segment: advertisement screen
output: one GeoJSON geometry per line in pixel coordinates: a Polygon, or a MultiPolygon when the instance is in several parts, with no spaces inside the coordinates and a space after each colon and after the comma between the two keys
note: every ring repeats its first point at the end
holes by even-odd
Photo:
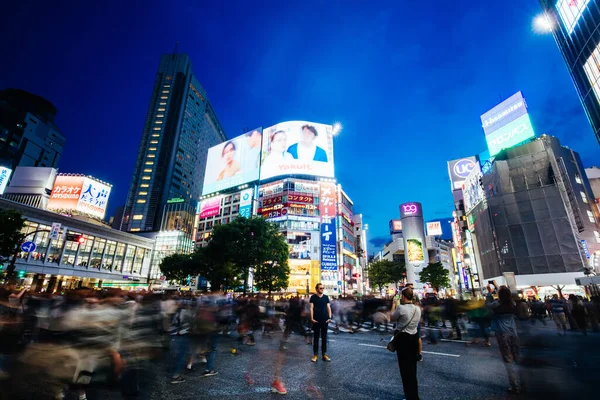
{"type": "Polygon", "coordinates": [[[259,179],[259,166],[261,153],[262,129],[258,128],[226,142],[213,147],[208,150],[207,161],[202,194],[204,195],[244,184],[259,179]]]}
{"type": "Polygon", "coordinates": [[[533,128],[528,113],[522,116],[490,134],[486,135],[486,139],[491,157],[497,154],[502,150],[512,147],[526,140],[535,136],[533,128]]]}
{"type": "Polygon", "coordinates": [[[480,180],[482,176],[481,169],[478,162],[475,167],[469,176],[465,181],[463,185],[463,197],[464,201],[465,211],[467,213],[473,209],[479,202],[485,198],[485,193],[481,185],[480,180]]]}
{"type": "Polygon", "coordinates": [[[55,180],[52,192],[47,205],[47,209],[62,212],[78,211],[102,219],[105,215],[111,187],[105,184],[90,178],[82,176],[72,176],[58,175],[55,180]]]}
{"type": "Polygon", "coordinates": [[[424,260],[423,245],[420,239],[407,239],[407,253],[408,257],[407,258],[409,262],[423,262],[424,260]]]}
{"type": "Polygon", "coordinates": [[[283,175],[295,174],[328,177],[334,177],[333,144],[332,126],[304,121],[288,121],[267,128],[263,131],[262,154],[262,162],[260,174],[261,180],[283,175]]]}
{"type": "Polygon", "coordinates": [[[398,233],[402,231],[402,221],[400,220],[390,220],[389,225],[390,229],[390,233],[398,233]]]}
{"type": "Polygon", "coordinates": [[[105,215],[109,196],[110,195],[111,187],[107,185],[92,179],[85,177],[83,183],[81,196],[78,201],[76,209],[81,212],[86,213],[98,218],[103,219],[105,215]]]}
{"type": "Polygon", "coordinates": [[[7,185],[11,175],[12,174],[12,170],[8,168],[4,167],[0,167],[0,195],[4,194],[7,185]]]}
{"type": "Polygon", "coordinates": [[[337,262],[337,246],[336,223],[336,187],[334,183],[321,183],[320,196],[320,203],[319,207],[321,216],[321,270],[335,271],[338,269],[337,262]]]}
{"type": "Polygon", "coordinates": [[[435,221],[433,222],[427,222],[426,226],[427,228],[427,235],[432,236],[440,236],[443,234],[442,229],[441,222],[439,221],[435,221]]]}
{"type": "Polygon", "coordinates": [[[471,157],[467,157],[450,161],[448,161],[448,171],[451,183],[452,190],[457,190],[461,189],[464,181],[468,176],[475,166],[475,162],[477,161],[476,157],[472,156],[471,157]]]}
{"type": "Polygon", "coordinates": [[[400,206],[400,214],[401,218],[410,217],[422,217],[422,208],[420,203],[416,202],[411,202],[413,203],[405,203],[400,206]]]}
{"type": "Polygon", "coordinates": [[[519,91],[487,112],[481,115],[482,126],[486,136],[515,120],[527,114],[527,106],[521,92],[519,91]]]}
{"type": "Polygon", "coordinates": [[[252,202],[254,189],[247,189],[241,192],[239,208],[239,216],[249,218],[252,213],[252,202]]]}
{"type": "Polygon", "coordinates": [[[218,196],[203,200],[200,205],[200,209],[199,218],[207,218],[219,215],[220,211],[221,200],[221,196],[218,196]]]}

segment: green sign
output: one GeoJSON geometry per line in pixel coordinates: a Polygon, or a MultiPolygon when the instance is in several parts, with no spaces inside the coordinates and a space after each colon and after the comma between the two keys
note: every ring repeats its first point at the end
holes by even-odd
{"type": "Polygon", "coordinates": [[[185,201],[183,198],[172,198],[168,200],[167,201],[168,204],[175,203],[181,203],[185,201]]]}
{"type": "Polygon", "coordinates": [[[497,154],[502,150],[512,147],[530,138],[535,136],[533,128],[528,114],[526,114],[513,121],[485,136],[491,157],[497,154]]]}

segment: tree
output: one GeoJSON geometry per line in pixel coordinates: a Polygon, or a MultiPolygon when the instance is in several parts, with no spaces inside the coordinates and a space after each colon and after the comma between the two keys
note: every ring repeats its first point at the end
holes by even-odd
{"type": "Polygon", "coordinates": [[[406,278],[406,265],[404,261],[395,260],[388,265],[388,269],[391,282],[395,283],[396,287],[399,281],[404,281],[406,278]]]}
{"type": "Polygon", "coordinates": [[[160,269],[162,273],[168,281],[172,281],[183,285],[187,280],[188,276],[195,275],[194,266],[191,255],[187,254],[172,254],[163,259],[160,265],[160,269]]]}
{"type": "Polygon", "coordinates": [[[285,239],[282,234],[278,232],[278,234],[268,236],[266,244],[271,253],[269,261],[255,267],[254,272],[254,284],[258,290],[267,291],[269,296],[274,291],[278,291],[287,288],[289,281],[290,268],[288,264],[289,252],[289,247],[285,239]]]}
{"type": "Polygon", "coordinates": [[[445,268],[441,262],[434,263],[430,263],[419,273],[421,282],[426,282],[430,284],[434,289],[437,292],[442,288],[450,287],[449,271],[445,268]]]}
{"type": "Polygon", "coordinates": [[[369,281],[373,285],[378,287],[380,293],[385,285],[392,282],[392,279],[390,275],[390,264],[393,262],[386,260],[380,260],[370,264],[368,270],[369,281]]]}
{"type": "Polygon", "coordinates": [[[239,286],[239,274],[233,264],[226,259],[226,254],[222,253],[218,247],[209,245],[196,249],[192,256],[192,261],[198,275],[205,277],[210,284],[212,290],[216,291],[222,288],[225,290],[229,287],[235,287],[239,286]]]}
{"type": "Polygon", "coordinates": [[[6,259],[12,256],[12,260],[7,268],[7,276],[12,276],[14,273],[16,259],[15,254],[19,246],[25,237],[21,232],[25,224],[25,220],[22,215],[22,214],[14,210],[0,210],[0,256],[6,259]]]}
{"type": "Polygon", "coordinates": [[[218,260],[221,266],[231,264],[233,268],[233,276],[242,276],[244,293],[246,293],[248,276],[250,268],[257,270],[257,267],[276,260],[272,259],[281,251],[280,244],[285,241],[281,235],[277,225],[267,221],[262,217],[254,217],[248,218],[240,217],[229,223],[216,226],[212,232],[211,239],[208,245],[211,260],[218,260]]]}

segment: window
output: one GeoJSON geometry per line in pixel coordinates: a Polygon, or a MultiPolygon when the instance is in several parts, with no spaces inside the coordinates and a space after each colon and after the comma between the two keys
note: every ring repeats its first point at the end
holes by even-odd
{"type": "Polygon", "coordinates": [[[151,151],[155,151],[158,149],[155,147],[151,147],[147,150],[151,151]]]}
{"type": "Polygon", "coordinates": [[[164,114],[157,114],[156,117],[159,118],[163,118],[164,116],[164,114]]]}
{"type": "Polygon", "coordinates": [[[149,176],[142,176],[142,180],[149,180],[152,178],[149,176]]]}
{"type": "Polygon", "coordinates": [[[595,239],[597,243],[600,243],[600,233],[598,231],[594,231],[594,233],[595,239]]]}
{"type": "Polygon", "coordinates": [[[162,120],[159,120],[155,121],[155,124],[163,124],[163,121],[162,120]]]}
{"type": "Polygon", "coordinates": [[[592,87],[597,100],[600,100],[600,89],[599,85],[600,73],[600,42],[594,50],[591,55],[587,60],[584,65],[584,70],[587,77],[592,87]]]}
{"type": "Polygon", "coordinates": [[[155,155],[153,154],[149,154],[148,153],[147,158],[155,158],[155,155]]]}
{"type": "Polygon", "coordinates": [[[556,8],[561,19],[566,28],[569,35],[572,33],[577,23],[583,12],[586,8],[590,0],[558,0],[556,4],[556,8]]]}
{"type": "Polygon", "coordinates": [[[160,102],[159,105],[165,105],[168,103],[164,102],[160,102]]]}
{"type": "Polygon", "coordinates": [[[155,131],[159,131],[163,128],[161,127],[154,127],[153,130],[155,131]]]}
{"type": "Polygon", "coordinates": [[[158,140],[152,140],[151,139],[150,144],[158,144],[158,140]]]}
{"type": "Polygon", "coordinates": [[[164,99],[168,99],[168,96],[162,96],[159,98],[164,99]]]}
{"type": "Polygon", "coordinates": [[[133,220],[141,220],[143,219],[143,215],[138,214],[133,216],[133,220]]]}
{"type": "Polygon", "coordinates": [[[582,191],[580,191],[580,193],[582,200],[584,203],[588,203],[588,200],[586,194],[582,191]]]}
{"type": "Polygon", "coordinates": [[[145,204],[146,202],[146,200],[144,199],[138,199],[137,202],[139,204],[145,204]]]}
{"type": "Polygon", "coordinates": [[[145,183],[144,183],[140,185],[140,188],[148,188],[149,186],[149,184],[145,183]]]}
{"type": "Polygon", "coordinates": [[[163,90],[162,93],[167,94],[169,93],[169,90],[163,90]]]}
{"type": "Polygon", "coordinates": [[[168,88],[172,87],[171,86],[170,84],[166,84],[164,85],[163,86],[163,87],[168,88]]]}
{"type": "Polygon", "coordinates": [[[165,108],[158,108],[157,111],[162,112],[166,111],[165,110],[165,108]]]}
{"type": "Polygon", "coordinates": [[[151,173],[152,171],[152,169],[144,169],[143,173],[144,172],[148,172],[151,173]]]}
{"type": "Polygon", "coordinates": [[[590,222],[595,223],[595,219],[593,213],[589,210],[587,210],[587,214],[590,221],[590,222]]]}
{"type": "Polygon", "coordinates": [[[581,184],[582,184],[581,176],[579,174],[575,174],[575,179],[576,183],[581,184]]]}
{"type": "Polygon", "coordinates": [[[149,165],[154,165],[154,161],[148,161],[144,164],[149,165]]]}
{"type": "Polygon", "coordinates": [[[160,137],[160,134],[153,134],[152,137],[156,138],[160,137]]]}
{"type": "Polygon", "coordinates": [[[140,196],[145,196],[149,193],[145,191],[141,191],[137,194],[140,196]]]}
{"type": "Polygon", "coordinates": [[[138,228],[134,228],[130,229],[130,232],[138,232],[142,229],[138,228]]]}

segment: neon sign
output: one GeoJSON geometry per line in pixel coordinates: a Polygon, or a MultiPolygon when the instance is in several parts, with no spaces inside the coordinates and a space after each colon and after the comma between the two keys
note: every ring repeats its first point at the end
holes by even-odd
{"type": "Polygon", "coordinates": [[[404,204],[406,205],[402,205],[403,211],[405,215],[411,215],[416,213],[418,208],[417,209],[417,205],[413,204],[404,204]]]}

